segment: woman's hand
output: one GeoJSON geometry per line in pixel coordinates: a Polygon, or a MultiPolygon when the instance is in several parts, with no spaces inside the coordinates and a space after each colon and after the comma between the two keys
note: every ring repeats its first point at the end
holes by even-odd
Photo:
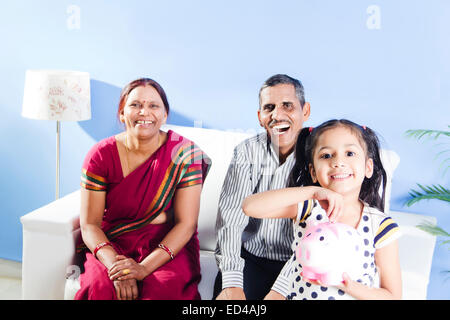
{"type": "Polygon", "coordinates": [[[121,255],[117,255],[116,258],[117,259],[107,272],[112,281],[120,280],[118,281],[130,280],[134,279],[135,280],[143,280],[148,274],[148,273],[144,266],[138,263],[134,259],[121,255]]]}
{"type": "Polygon", "coordinates": [[[322,188],[317,188],[313,195],[313,199],[317,199],[321,207],[325,210],[328,217],[331,222],[336,222],[341,215],[343,210],[344,201],[342,195],[338,193],[328,189],[322,188]]]}
{"type": "Polygon", "coordinates": [[[118,300],[133,300],[137,299],[139,294],[137,285],[137,281],[134,279],[129,279],[127,280],[117,280],[113,281],[114,286],[116,291],[116,295],[118,300]]]}

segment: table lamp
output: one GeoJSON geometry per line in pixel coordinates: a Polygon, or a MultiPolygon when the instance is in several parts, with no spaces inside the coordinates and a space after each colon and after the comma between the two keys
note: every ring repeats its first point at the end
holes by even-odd
{"type": "Polygon", "coordinates": [[[22,116],[28,118],[42,120],[52,120],[56,121],[56,185],[55,198],[59,199],[60,179],[60,121],[79,121],[91,119],[90,92],[90,80],[89,73],[85,72],[58,70],[26,70],[22,116]]]}

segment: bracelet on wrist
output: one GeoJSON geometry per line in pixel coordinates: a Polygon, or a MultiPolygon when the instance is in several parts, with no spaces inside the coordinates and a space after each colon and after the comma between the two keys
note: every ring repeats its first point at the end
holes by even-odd
{"type": "Polygon", "coordinates": [[[168,253],[172,261],[174,258],[174,254],[172,250],[164,245],[164,244],[161,243],[157,246],[162,249],[168,253]]]}
{"type": "Polygon", "coordinates": [[[96,257],[98,251],[102,248],[106,246],[111,246],[112,248],[112,244],[109,242],[103,242],[101,243],[100,243],[96,246],[94,250],[93,254],[97,259],[97,255],[96,257]]]}

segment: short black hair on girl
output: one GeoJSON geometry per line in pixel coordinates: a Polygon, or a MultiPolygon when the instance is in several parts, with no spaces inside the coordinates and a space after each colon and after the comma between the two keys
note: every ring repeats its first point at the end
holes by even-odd
{"type": "Polygon", "coordinates": [[[301,130],[298,136],[295,151],[295,155],[296,161],[289,177],[288,186],[292,187],[299,186],[321,186],[317,183],[313,183],[308,166],[313,164],[313,153],[319,136],[327,130],[341,126],[349,129],[359,140],[366,153],[366,158],[371,158],[373,161],[373,174],[371,178],[365,178],[362,184],[359,199],[384,212],[385,192],[387,177],[386,172],[381,161],[380,152],[380,142],[375,132],[369,128],[361,126],[347,119],[335,119],[324,122],[316,128],[306,127],[301,130]],[[379,191],[382,185],[381,196],[379,191]]]}

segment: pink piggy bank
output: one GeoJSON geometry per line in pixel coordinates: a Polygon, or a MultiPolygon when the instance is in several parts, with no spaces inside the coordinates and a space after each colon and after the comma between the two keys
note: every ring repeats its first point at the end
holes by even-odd
{"type": "Polygon", "coordinates": [[[300,241],[296,251],[297,260],[301,264],[302,268],[301,275],[310,280],[315,280],[326,286],[340,285],[343,281],[342,273],[347,273],[353,281],[362,276],[361,270],[364,262],[364,241],[357,230],[345,224],[339,223],[324,222],[311,227],[305,230],[304,235],[300,241]]]}

